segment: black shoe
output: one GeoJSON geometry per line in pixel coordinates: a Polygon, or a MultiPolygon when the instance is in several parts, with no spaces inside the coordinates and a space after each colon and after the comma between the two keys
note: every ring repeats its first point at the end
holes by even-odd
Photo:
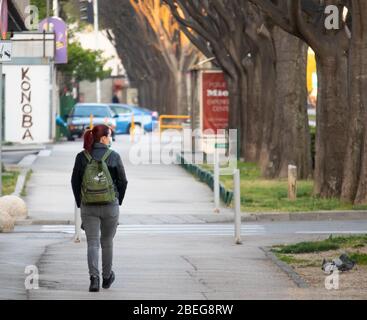
{"type": "Polygon", "coordinates": [[[91,276],[90,278],[91,284],[90,282],[89,292],[99,292],[100,288],[100,281],[99,277],[93,276],[91,276]]]}
{"type": "Polygon", "coordinates": [[[111,271],[111,274],[109,278],[106,278],[108,279],[103,278],[103,282],[102,287],[105,289],[109,289],[114,281],[115,279],[115,275],[113,271],[111,271]]]}

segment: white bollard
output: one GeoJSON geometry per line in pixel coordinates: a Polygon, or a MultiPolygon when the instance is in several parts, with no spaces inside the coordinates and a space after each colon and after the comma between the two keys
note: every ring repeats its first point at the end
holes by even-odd
{"type": "Polygon", "coordinates": [[[214,212],[219,213],[220,211],[220,197],[219,178],[219,173],[220,169],[219,162],[219,153],[218,148],[215,148],[214,157],[214,203],[215,209],[214,207],[214,212]]]}
{"type": "Polygon", "coordinates": [[[241,203],[240,182],[240,170],[235,168],[233,176],[234,180],[234,205],[235,225],[235,243],[238,244],[242,244],[241,237],[241,203]]]}
{"type": "Polygon", "coordinates": [[[289,165],[288,168],[288,199],[293,201],[297,199],[297,167],[293,165],[289,165]]]}
{"type": "Polygon", "coordinates": [[[74,209],[75,217],[75,231],[74,242],[76,243],[80,243],[81,241],[81,217],[80,210],[77,206],[76,201],[75,204],[75,211],[74,209]]]}

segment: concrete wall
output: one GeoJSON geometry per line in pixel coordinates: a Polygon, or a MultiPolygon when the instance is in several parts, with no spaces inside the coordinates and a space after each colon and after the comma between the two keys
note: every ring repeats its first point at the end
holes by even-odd
{"type": "MultiPolygon", "coordinates": [[[[96,94],[96,83],[88,81],[82,81],[79,85],[79,92],[81,96],[81,102],[91,103],[95,103],[97,101],[96,94]]],[[[101,103],[110,103],[112,102],[114,82],[116,78],[115,78],[109,78],[101,81],[101,103]]],[[[118,93],[119,98],[121,103],[126,103],[128,99],[124,93],[128,89],[124,88],[122,92],[118,93]]]]}
{"type": "Polygon", "coordinates": [[[38,57],[54,58],[55,53],[54,44],[55,37],[54,33],[47,33],[44,38],[43,33],[37,32],[15,32],[12,41],[13,45],[12,52],[12,57],[23,58],[40,58],[38,57]]]}
{"type": "MultiPolygon", "coordinates": [[[[97,102],[96,93],[96,82],[82,81],[79,86],[81,101],[82,102],[90,103],[97,102]]],[[[110,103],[112,100],[113,79],[106,79],[101,81],[101,103],[110,103]]]]}

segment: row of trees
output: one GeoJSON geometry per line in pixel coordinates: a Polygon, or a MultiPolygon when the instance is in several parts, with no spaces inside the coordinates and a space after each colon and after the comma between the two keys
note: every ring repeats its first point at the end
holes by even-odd
{"type": "Polygon", "coordinates": [[[238,128],[240,133],[241,153],[247,161],[258,162],[265,177],[273,178],[286,175],[289,162],[298,165],[298,173],[301,178],[307,178],[311,175],[312,169],[310,142],[306,104],[306,68],[307,46],[298,39],[288,34],[267,21],[261,11],[249,2],[240,0],[206,1],[178,1],[170,0],[165,2],[170,5],[172,13],[182,26],[182,30],[201,51],[216,58],[217,63],[225,73],[230,94],[230,128],[238,128]]]}
{"type": "Polygon", "coordinates": [[[179,25],[172,16],[168,6],[163,6],[160,0],[128,0],[124,1],[112,0],[100,3],[100,10],[104,26],[113,31],[114,43],[127,71],[132,85],[139,89],[139,99],[141,104],[153,108],[157,108],[161,113],[178,114],[186,114],[188,99],[186,85],[186,74],[190,67],[198,61],[200,54],[196,47],[192,45],[181,31],[179,25]]]}
{"type": "Polygon", "coordinates": [[[288,1],[251,0],[262,9],[272,22],[307,43],[316,52],[319,84],[318,89],[317,120],[315,185],[315,193],[327,197],[340,197],[344,200],[359,203],[367,203],[367,115],[366,111],[367,103],[367,58],[366,54],[367,42],[367,27],[364,22],[367,16],[367,2],[362,0],[288,1]],[[328,18],[324,8],[334,5],[335,22],[339,25],[335,28],[326,28],[324,21],[328,18]]]}
{"type": "Polygon", "coordinates": [[[142,92],[143,99],[162,105],[165,112],[179,113],[187,107],[183,98],[184,86],[183,76],[190,65],[198,59],[199,52],[209,58],[213,57],[216,65],[224,71],[230,94],[230,128],[240,129],[241,154],[246,160],[259,163],[265,177],[272,178],[286,176],[288,163],[297,165],[299,178],[315,177],[314,194],[324,197],[337,197],[356,203],[367,203],[367,82],[367,25],[363,22],[367,15],[367,2],[363,0],[143,0],[112,1],[101,5],[107,28],[114,30],[116,45],[131,78],[142,92]],[[318,95],[315,171],[313,171],[310,148],[310,129],[308,125],[306,79],[307,52],[309,46],[316,52],[318,72],[318,95]],[[331,18],[325,8],[331,8],[337,28],[326,28],[325,21],[331,18]]]}

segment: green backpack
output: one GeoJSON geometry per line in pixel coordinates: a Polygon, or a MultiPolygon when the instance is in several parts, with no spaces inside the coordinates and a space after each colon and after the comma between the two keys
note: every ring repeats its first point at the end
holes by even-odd
{"type": "Polygon", "coordinates": [[[114,202],[116,198],[113,181],[110,174],[108,167],[105,161],[109,157],[113,150],[108,150],[104,155],[100,161],[94,160],[87,151],[83,151],[88,161],[84,174],[82,182],[81,194],[81,198],[82,202],[86,205],[108,204],[114,202]]]}

